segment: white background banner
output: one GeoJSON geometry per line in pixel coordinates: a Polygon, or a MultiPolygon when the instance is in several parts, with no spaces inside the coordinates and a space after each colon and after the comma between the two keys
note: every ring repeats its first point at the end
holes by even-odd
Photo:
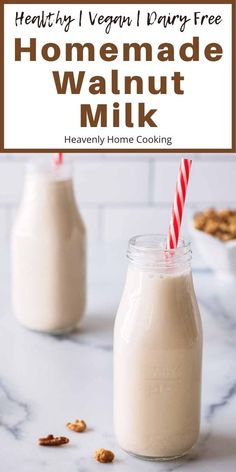
{"type": "MultiPolygon", "coordinates": [[[[186,149],[199,150],[230,149],[232,145],[232,63],[232,7],[228,4],[173,4],[117,5],[27,4],[11,5],[4,5],[5,41],[4,137],[5,149],[63,150],[82,149],[124,149],[128,150],[137,149],[175,150],[186,149]],[[81,107],[84,103],[91,105],[91,110],[94,115],[98,104],[107,104],[107,126],[81,127],[81,107]],[[62,80],[65,71],[72,71],[77,83],[78,73],[85,72],[79,94],[71,94],[69,86],[66,94],[58,94],[52,72],[57,70],[62,80]],[[129,62],[123,60],[123,43],[150,43],[152,50],[152,61],[147,61],[143,47],[140,61],[134,61],[132,49],[129,62]],[[84,60],[77,61],[75,48],[72,54],[72,61],[66,60],[66,43],[94,43],[94,60],[88,61],[88,51],[84,48],[84,60]],[[199,60],[183,61],[178,53],[182,44],[193,43],[193,37],[199,37],[199,60]],[[30,52],[22,52],[20,61],[15,61],[15,38],[21,38],[22,47],[29,47],[31,38],[36,38],[36,61],[30,61],[30,52]],[[219,61],[209,61],[205,56],[205,48],[210,43],[219,43],[224,51],[219,61]],[[47,43],[54,43],[60,47],[58,60],[48,61],[42,57],[42,48],[47,43]],[[93,76],[104,76],[106,93],[93,95],[88,91],[93,76]],[[157,126],[139,126],[140,103],[144,103],[145,111],[156,110],[151,117],[157,126]],[[127,76],[141,76],[143,93],[136,94],[136,86],[133,82],[131,93],[125,95],[125,80],[127,76]],[[162,43],[172,43],[174,47],[174,60],[160,61],[157,56],[162,43]],[[100,55],[100,48],[105,43],[113,43],[118,50],[113,61],[104,61],[100,55]],[[45,19],[49,13],[52,26],[39,27],[37,21],[33,24],[31,20],[35,15],[42,19],[43,11],[45,19]],[[107,16],[129,17],[130,24],[109,23],[107,16]],[[156,89],[160,89],[161,81],[164,93],[152,94],[149,90],[149,77],[153,77],[156,89]],[[116,71],[119,93],[113,93],[111,81],[112,70],[116,71]],[[184,93],[176,93],[172,76],[179,72],[182,78],[178,88],[184,93]],[[119,113],[120,127],[113,127],[114,102],[119,113]],[[132,127],[126,126],[127,112],[127,103],[130,104],[132,127]],[[209,16],[221,17],[221,22],[209,24],[209,16]],[[70,16],[73,21],[62,23],[58,20],[70,16]],[[171,21],[178,15],[173,24],[164,24],[165,19],[171,21]],[[98,19],[101,15],[105,18],[105,22],[98,19]],[[147,25],[148,17],[153,24],[147,25]],[[139,11],[139,26],[136,25],[139,11]],[[209,15],[203,21],[203,15],[209,15]]],[[[190,46],[185,52],[189,57],[193,52],[190,46]]],[[[49,47],[48,54],[53,56],[55,49],[49,47]]]]}

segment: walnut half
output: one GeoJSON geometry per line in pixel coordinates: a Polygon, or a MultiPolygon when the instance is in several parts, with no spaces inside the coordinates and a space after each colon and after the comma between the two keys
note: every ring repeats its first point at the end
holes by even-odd
{"type": "Polygon", "coordinates": [[[85,421],[77,419],[76,419],[74,423],[71,423],[69,422],[66,424],[67,428],[71,430],[79,433],[84,432],[87,426],[85,422],[85,421]]]}
{"type": "Polygon", "coordinates": [[[105,463],[109,463],[113,461],[115,457],[114,453],[112,451],[101,448],[101,449],[96,450],[95,454],[95,458],[98,462],[105,463]]]}

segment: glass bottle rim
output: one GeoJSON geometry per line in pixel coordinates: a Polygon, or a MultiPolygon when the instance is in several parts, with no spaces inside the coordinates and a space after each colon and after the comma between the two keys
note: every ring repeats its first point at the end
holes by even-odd
{"type": "Polygon", "coordinates": [[[166,245],[167,239],[166,235],[160,234],[141,234],[133,237],[129,240],[127,254],[129,261],[140,267],[157,269],[165,271],[171,269],[185,268],[190,267],[192,257],[191,244],[187,238],[180,238],[179,240],[178,247],[174,249],[167,249],[166,245]]]}
{"type": "Polygon", "coordinates": [[[173,253],[188,252],[191,248],[191,244],[189,239],[185,238],[179,238],[178,247],[174,249],[167,249],[166,246],[167,240],[167,236],[163,234],[157,233],[153,233],[147,234],[136,235],[129,239],[128,244],[130,248],[134,248],[137,250],[151,252],[164,252],[162,251],[173,253]]]}

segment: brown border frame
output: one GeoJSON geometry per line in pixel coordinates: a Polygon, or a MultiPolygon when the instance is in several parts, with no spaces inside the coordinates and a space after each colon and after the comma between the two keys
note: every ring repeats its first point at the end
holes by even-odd
{"type": "Polygon", "coordinates": [[[189,152],[194,153],[232,153],[236,152],[236,8],[235,4],[236,0],[185,0],[170,0],[157,2],[156,0],[149,0],[148,3],[153,4],[200,4],[232,4],[232,147],[229,149],[168,149],[118,149],[67,149],[5,149],[4,146],[4,4],[11,4],[79,4],[129,4],[127,3],[142,4],[146,2],[143,0],[101,0],[87,0],[81,1],[73,0],[69,0],[68,3],[64,0],[24,0],[24,3],[17,0],[0,0],[0,153],[40,153],[44,152],[51,153],[55,152],[78,153],[159,153],[175,153],[180,152],[185,153],[189,152]]]}

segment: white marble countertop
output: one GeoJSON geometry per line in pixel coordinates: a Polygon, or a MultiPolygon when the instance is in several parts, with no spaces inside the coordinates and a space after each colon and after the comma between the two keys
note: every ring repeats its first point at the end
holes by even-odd
{"type": "Polygon", "coordinates": [[[193,274],[202,316],[204,331],[204,357],[201,436],[198,444],[189,456],[179,461],[168,463],[158,463],[144,462],[129,456],[120,450],[113,435],[112,408],[112,333],[114,317],[124,281],[125,268],[124,247],[100,247],[90,249],[89,260],[88,293],[88,308],[84,325],[80,332],[60,337],[39,334],[28,331],[18,325],[11,314],[8,252],[5,246],[0,253],[0,416],[0,472],[78,472],[92,472],[106,470],[116,472],[170,472],[174,470],[196,472],[235,472],[236,468],[236,284],[218,282],[212,273],[198,268],[193,274]],[[36,443],[38,437],[49,434],[70,436],[70,444],[59,449],[41,448],[36,443]],[[113,464],[99,464],[93,458],[94,450],[100,447],[111,449],[117,455],[113,464]],[[89,427],[86,434],[77,435],[65,429],[65,423],[79,417],[85,419],[89,427]]]}

